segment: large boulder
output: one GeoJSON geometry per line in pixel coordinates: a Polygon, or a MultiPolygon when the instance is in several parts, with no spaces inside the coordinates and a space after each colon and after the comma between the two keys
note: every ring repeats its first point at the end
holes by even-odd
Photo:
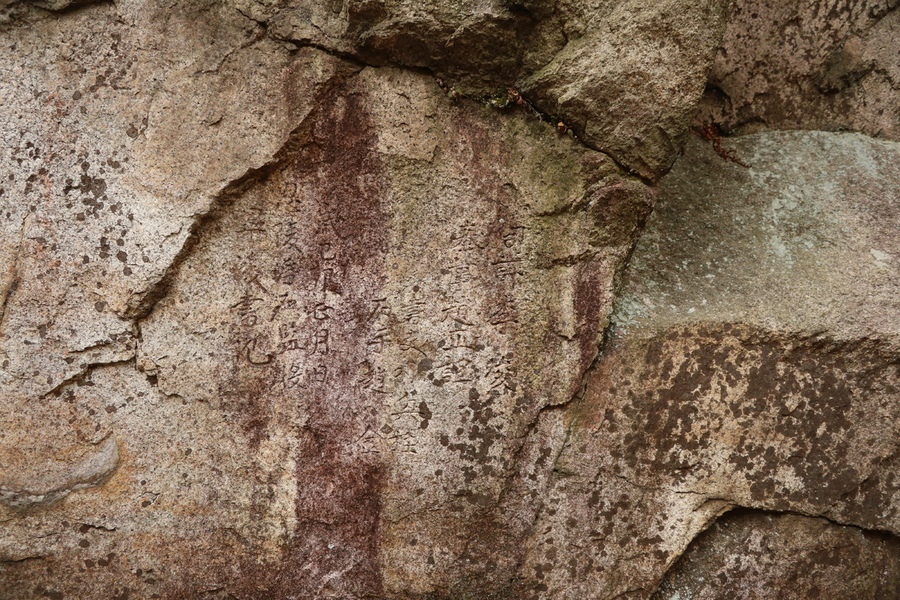
{"type": "MultiPolygon", "coordinates": [[[[541,514],[534,525],[519,580],[531,596],[551,598],[649,597],[667,568],[718,515],[734,506],[816,515],[864,528],[900,534],[900,437],[896,424],[900,418],[900,281],[898,277],[900,146],[858,134],[798,133],[759,134],[730,140],[730,150],[751,168],[726,161],[700,139],[691,141],[684,157],[660,185],[657,205],[634,253],[613,317],[614,325],[584,395],[564,418],[567,442],[555,456],[541,514]]],[[[547,444],[538,434],[537,448],[547,444]]]]}
{"type": "MultiPolygon", "coordinates": [[[[670,173],[727,24],[725,2],[414,2],[403,0],[178,0],[170,4],[0,0],[0,477],[0,598],[389,598],[397,600],[511,598],[647,598],[701,532],[734,506],[823,517],[836,525],[898,533],[898,480],[898,170],[898,145],[857,134],[768,133],[724,141],[705,127],[670,173]]],[[[794,69],[807,73],[851,33],[884,43],[892,16],[873,4],[794,69]]],[[[879,66],[859,78],[852,62],[837,57],[821,84],[829,95],[890,76],[879,66]]],[[[729,567],[687,554],[659,590],[684,589],[729,567]]],[[[738,3],[724,44],[747,27],[738,3]]],[[[889,112],[865,109],[859,123],[888,123],[889,112]]],[[[778,528],[815,530],[780,518],[778,528]]],[[[885,549],[862,540],[875,561],[885,549]]],[[[749,520],[747,536],[770,525],[749,520]]],[[[872,106],[890,96],[872,87],[872,106]]],[[[818,95],[798,99],[816,108],[818,95]]]]}

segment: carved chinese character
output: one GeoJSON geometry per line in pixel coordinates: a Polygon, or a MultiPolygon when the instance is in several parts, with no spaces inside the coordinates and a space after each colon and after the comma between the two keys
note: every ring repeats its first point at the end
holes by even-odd
{"type": "Polygon", "coordinates": [[[327,355],[329,352],[329,331],[323,328],[317,331],[314,336],[314,345],[313,352],[314,354],[327,355]]]}
{"type": "Polygon", "coordinates": [[[285,387],[290,388],[298,386],[302,381],[303,371],[301,365],[292,363],[285,378],[285,387]]]}
{"type": "Polygon", "coordinates": [[[522,259],[507,259],[493,262],[492,264],[495,268],[498,277],[507,278],[523,275],[522,263],[522,259]]]}
{"type": "MultiPolygon", "coordinates": [[[[372,392],[379,394],[388,394],[389,377],[385,368],[379,365],[373,365],[370,361],[366,360],[359,364],[359,369],[357,377],[356,384],[359,387],[365,388],[372,392]]],[[[398,376],[395,372],[395,378],[398,376]]]]}
{"type": "Polygon", "coordinates": [[[395,447],[397,451],[407,453],[416,453],[416,437],[411,431],[404,431],[402,432],[393,432],[389,439],[395,447]]]}
{"type": "Polygon", "coordinates": [[[391,415],[396,419],[405,415],[417,415],[418,411],[414,396],[416,392],[413,389],[412,393],[405,391],[397,398],[393,399],[391,403],[391,415]]]}
{"type": "Polygon", "coordinates": [[[314,307],[313,314],[314,319],[319,320],[326,320],[330,318],[330,315],[334,308],[324,303],[319,303],[314,307]]]}
{"type": "Polygon", "coordinates": [[[279,345],[278,350],[279,355],[289,351],[305,350],[306,348],[298,338],[291,338],[287,340],[283,340],[279,345]]]}
{"type": "Polygon", "coordinates": [[[515,227],[511,227],[509,231],[503,235],[503,243],[506,248],[511,248],[519,246],[523,243],[525,227],[521,226],[517,226],[515,227]]]}
{"type": "Polygon", "coordinates": [[[489,310],[488,320],[491,325],[496,325],[518,323],[518,319],[516,313],[512,307],[513,301],[512,299],[507,297],[489,310]]]}
{"type": "Polygon", "coordinates": [[[382,318],[390,318],[390,310],[387,302],[387,298],[379,298],[372,301],[372,308],[369,314],[368,319],[372,321],[382,318]]]}
{"type": "Polygon", "coordinates": [[[273,359],[272,354],[263,351],[259,349],[259,343],[258,338],[253,338],[246,343],[242,350],[242,354],[245,360],[250,364],[258,366],[267,365],[271,363],[273,359]]]}
{"type": "Polygon", "coordinates": [[[316,366],[312,367],[311,372],[311,377],[314,382],[319,383],[323,383],[326,381],[327,375],[328,370],[326,365],[321,364],[316,366]]]}
{"type": "Polygon", "coordinates": [[[451,248],[457,250],[464,252],[473,252],[483,250],[485,246],[477,243],[478,231],[474,223],[466,221],[456,231],[451,234],[450,243],[451,248]]]}
{"type": "Polygon", "coordinates": [[[236,310],[240,318],[241,324],[250,327],[254,326],[258,323],[259,319],[257,314],[258,304],[262,302],[262,298],[252,296],[249,294],[244,294],[238,302],[229,308],[236,310]]]}
{"type": "Polygon", "coordinates": [[[367,426],[364,432],[353,443],[354,451],[360,454],[376,454],[380,453],[379,447],[379,440],[383,438],[378,432],[367,426]]]}

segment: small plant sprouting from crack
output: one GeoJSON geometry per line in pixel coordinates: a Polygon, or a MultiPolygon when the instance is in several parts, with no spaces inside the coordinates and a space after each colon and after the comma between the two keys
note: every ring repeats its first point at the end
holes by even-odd
{"type": "Polygon", "coordinates": [[[560,134],[569,136],[578,141],[579,139],[573,128],[561,117],[544,113],[538,109],[514,86],[483,96],[474,96],[463,93],[457,88],[447,84],[442,78],[436,78],[438,85],[444,94],[454,102],[461,98],[466,98],[499,110],[522,109],[539,120],[553,125],[560,134]]]}
{"type": "Polygon", "coordinates": [[[442,78],[436,78],[437,83],[440,88],[445,95],[453,101],[457,100],[461,97],[463,97],[463,95],[457,88],[447,85],[442,78]]]}
{"type": "Polygon", "coordinates": [[[750,168],[750,165],[743,162],[731,151],[724,147],[722,143],[722,134],[718,126],[712,123],[707,123],[701,127],[692,129],[694,133],[703,139],[711,143],[714,150],[719,156],[728,161],[739,165],[746,168],[750,168]]]}

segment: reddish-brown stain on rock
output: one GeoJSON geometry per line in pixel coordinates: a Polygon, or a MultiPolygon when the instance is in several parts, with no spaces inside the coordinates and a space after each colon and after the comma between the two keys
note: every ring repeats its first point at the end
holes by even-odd
{"type": "Polygon", "coordinates": [[[308,418],[300,433],[296,473],[299,496],[297,508],[298,525],[272,588],[278,594],[363,595],[380,594],[381,586],[377,533],[380,508],[381,466],[378,457],[353,455],[350,449],[362,432],[377,427],[375,416],[381,402],[377,395],[357,385],[358,366],[366,360],[369,329],[382,281],[389,223],[382,206],[384,196],[377,153],[373,151],[375,131],[368,119],[365,94],[349,93],[327,99],[313,123],[311,143],[286,170],[312,181],[319,215],[308,246],[321,249],[321,269],[316,275],[327,297],[339,296],[339,306],[320,308],[318,328],[315,333],[313,353],[322,356],[318,368],[324,368],[323,378],[302,391],[311,397],[296,400],[307,403],[308,418]]]}

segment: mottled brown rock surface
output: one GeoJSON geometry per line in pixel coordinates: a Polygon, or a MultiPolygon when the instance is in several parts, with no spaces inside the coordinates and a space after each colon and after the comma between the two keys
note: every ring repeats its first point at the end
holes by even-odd
{"type": "Polygon", "coordinates": [[[684,157],[661,184],[656,208],[636,248],[613,318],[616,323],[590,381],[586,397],[569,412],[568,439],[556,461],[523,568],[523,577],[547,598],[647,596],[688,543],[720,513],[734,505],[826,516],[834,521],[896,533],[900,530],[897,465],[900,374],[898,343],[897,210],[897,181],[900,149],[896,143],[875,141],[862,135],[818,133],[764,133],[728,141],[733,152],[754,166],[748,169],[726,161],[699,140],[689,143],[684,157]]]}
{"type": "Polygon", "coordinates": [[[777,0],[735,0],[696,120],[698,124],[715,123],[724,130],[745,133],[771,129],[852,130],[891,140],[900,139],[900,53],[897,48],[900,37],[900,4],[895,0],[785,2],[777,0]]]}
{"type": "Polygon", "coordinates": [[[777,598],[802,600],[815,599],[852,600],[862,598],[895,598],[900,596],[900,540],[892,536],[834,524],[822,519],[789,514],[771,514],[753,511],[737,511],[724,516],[695,540],[654,595],[652,600],[712,600],[722,598],[741,600],[777,598]]]}
{"type": "MultiPolygon", "coordinates": [[[[749,7],[721,2],[595,2],[215,1],[23,2],[0,1],[0,531],[0,599],[267,598],[479,599],[484,598],[649,598],[653,592],[720,594],[697,583],[755,560],[742,590],[778,589],[791,571],[779,558],[801,547],[849,572],[861,567],[858,556],[816,554],[826,541],[854,539],[862,555],[890,572],[900,523],[897,459],[900,375],[899,146],[861,134],[774,132],[709,142],[693,137],[669,175],[693,115],[702,124],[776,110],[758,98],[732,114],[697,107],[737,40],[764,34],[746,22],[749,7]],[[723,540],[782,539],[770,554],[723,540]],[[714,521],[735,506],[772,512],[736,520],[714,521]]],[[[805,122],[765,118],[765,127],[828,128],[838,97],[859,108],[844,126],[890,139],[897,99],[891,78],[892,3],[852,5],[852,22],[837,24],[821,3],[796,9],[799,26],[830,32],[778,68],[762,89],[808,79],[817,90],[784,100],[805,122]],[[859,76],[854,51],[876,65],[859,76]]],[[[893,575],[862,574],[853,590],[889,593],[893,575]]],[[[782,52],[769,37],[753,52],[782,52]]],[[[783,15],[773,8],[756,12],[775,24],[783,15]]]]}

